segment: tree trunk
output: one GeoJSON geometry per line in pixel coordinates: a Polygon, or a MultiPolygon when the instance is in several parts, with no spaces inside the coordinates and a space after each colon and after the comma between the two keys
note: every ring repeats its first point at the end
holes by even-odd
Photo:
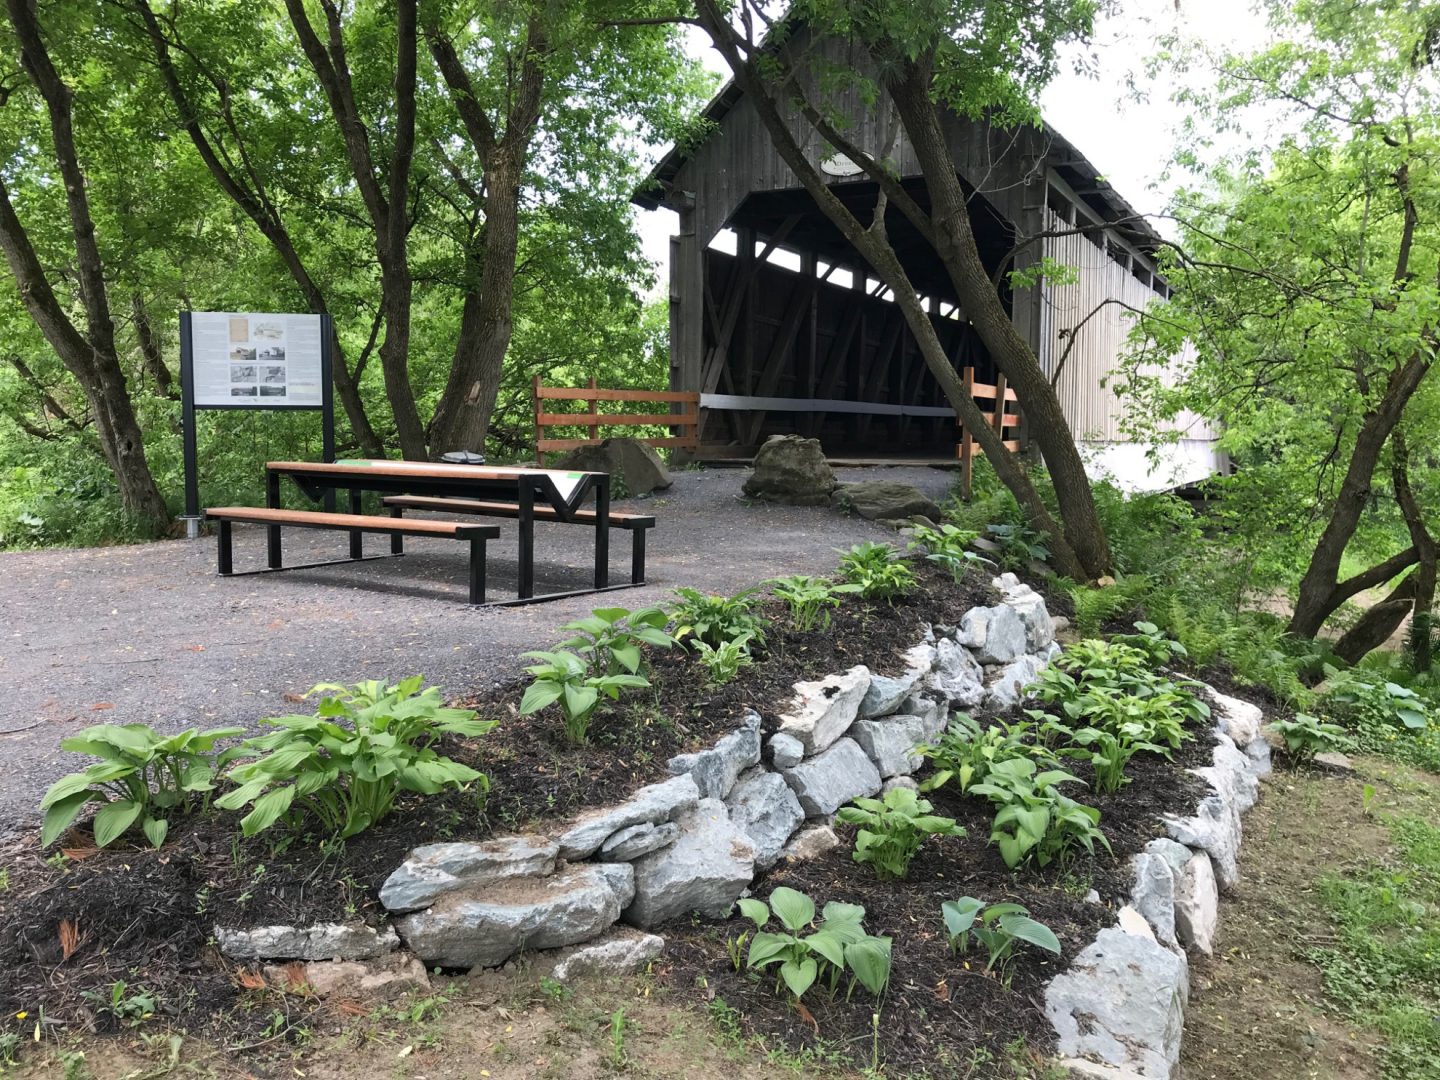
{"type": "Polygon", "coordinates": [[[144,303],[140,295],[136,293],[131,296],[132,319],[145,370],[152,378],[156,395],[172,399],[177,396],[173,389],[173,378],[154,335],[144,303]]]}
{"type": "Polygon", "coordinates": [[[931,92],[929,68],[915,63],[904,63],[886,85],[919,160],[930,199],[936,251],[946,269],[966,314],[1028,415],[1031,436],[1039,447],[1055,489],[1064,525],[1064,535],[1086,577],[1096,578],[1110,572],[1111,554],[1081,457],[1058,399],[1035,354],[1005,310],[979,254],[969,216],[968,204],[942,131],[931,92]]]}
{"type": "Polygon", "coordinates": [[[1432,614],[1437,584],[1437,558],[1440,554],[1440,548],[1425,522],[1422,510],[1410,483],[1409,472],[1409,448],[1404,429],[1397,427],[1392,437],[1393,449],[1392,480],[1396,497],[1418,556],[1418,568],[1413,576],[1415,584],[1412,626],[1410,641],[1413,670],[1417,673],[1428,672],[1433,664],[1432,614]]]}
{"type": "Polygon", "coordinates": [[[1417,573],[1412,573],[1382,601],[1369,608],[1335,643],[1333,652],[1351,666],[1359,662],[1365,655],[1384,644],[1395,632],[1413,608],[1417,584],[1417,573]]]}

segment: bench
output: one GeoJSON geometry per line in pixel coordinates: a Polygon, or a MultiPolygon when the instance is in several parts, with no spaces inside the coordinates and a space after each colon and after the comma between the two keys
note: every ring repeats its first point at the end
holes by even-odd
{"type": "MultiPolygon", "coordinates": [[[[400,518],[406,509],[431,511],[515,519],[519,517],[519,508],[516,504],[455,497],[397,495],[385,497],[382,501],[394,518],[400,518]]],[[[632,536],[632,557],[631,584],[640,585],[645,583],[646,533],[657,524],[653,515],[611,511],[607,517],[609,527],[629,531],[632,536]]],[[[596,526],[597,514],[592,510],[577,510],[568,519],[549,507],[537,505],[533,509],[533,518],[538,521],[571,523],[596,526]]]]}
{"type": "Polygon", "coordinates": [[[350,560],[363,560],[362,535],[367,532],[391,535],[391,555],[403,554],[403,536],[426,536],[468,541],[470,546],[468,584],[469,604],[485,604],[485,571],[486,541],[499,538],[499,526],[428,520],[400,520],[396,517],[247,507],[207,508],[205,517],[218,523],[218,572],[225,576],[233,576],[232,551],[232,523],[260,524],[267,526],[267,570],[298,569],[303,567],[283,567],[281,563],[280,530],[281,526],[342,531],[350,533],[350,560]]]}

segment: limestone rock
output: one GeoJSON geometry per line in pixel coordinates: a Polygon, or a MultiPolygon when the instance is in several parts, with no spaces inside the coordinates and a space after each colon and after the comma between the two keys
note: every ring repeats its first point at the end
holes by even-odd
{"type": "Polygon", "coordinates": [[[1232,889],[1238,880],[1238,858],[1242,835],[1241,815],[1258,799],[1258,782],[1250,767],[1249,759],[1239,751],[1227,736],[1217,735],[1212,757],[1214,765],[1191,771],[1211,784],[1212,794],[1203,799],[1194,816],[1185,818],[1165,817],[1164,821],[1172,838],[1190,847],[1206,851],[1213,858],[1215,874],[1222,889],[1232,889]]]}
{"type": "Polygon", "coordinates": [[[562,983],[586,976],[612,977],[635,974],[660,955],[665,943],[662,937],[624,926],[615,926],[594,940],[581,945],[556,950],[537,960],[536,971],[562,983]]]}
{"type": "Polygon", "coordinates": [[[1156,935],[1146,918],[1134,907],[1130,905],[1123,905],[1116,914],[1119,928],[1128,934],[1140,937],[1151,942],[1157,942],[1156,935]]]}
{"type": "Polygon", "coordinates": [[[1200,852],[1187,862],[1177,881],[1174,912],[1175,927],[1179,941],[1188,948],[1194,948],[1207,955],[1212,955],[1214,935],[1218,925],[1218,888],[1211,860],[1207,854],[1200,852]]]}
{"type": "Polygon", "coordinates": [[[761,745],[760,727],[762,718],[751,710],[746,716],[743,727],[722,737],[712,748],[695,753],[679,755],[670,759],[667,766],[674,775],[689,773],[694,778],[700,798],[723,799],[730,791],[740,773],[760,761],[761,745]]]}
{"type": "Polygon", "coordinates": [[[368,962],[350,961],[314,961],[304,964],[298,973],[301,978],[295,979],[296,971],[291,967],[267,967],[264,975],[271,986],[299,990],[306,987],[319,998],[340,997],[355,999],[392,999],[408,993],[422,993],[430,991],[430,981],[424,965],[413,956],[403,953],[395,953],[381,960],[368,962]]]}
{"type": "Polygon", "coordinates": [[[757,450],[753,462],[753,470],[743,484],[743,493],[751,498],[796,505],[825,505],[837,483],[834,474],[826,461],[819,441],[794,435],[773,436],[757,450]]]}
{"type": "Polygon", "coordinates": [[[517,878],[480,888],[447,894],[426,910],[401,917],[395,924],[407,944],[428,966],[466,968],[499,966],[518,951],[561,947],[590,940],[614,923],[634,896],[635,873],[630,862],[578,864],[544,878],[517,878]]]}
{"type": "Polygon", "coordinates": [[[379,896],[382,903],[392,913],[405,913],[427,907],[445,893],[471,885],[480,885],[520,876],[542,876],[553,872],[560,847],[551,840],[534,836],[516,836],[476,842],[436,843],[415,848],[381,886],[379,896]]]}
{"type": "Polygon", "coordinates": [[[628,826],[644,822],[659,823],[670,820],[695,806],[700,798],[695,779],[687,773],[668,780],[642,788],[624,803],[618,806],[590,812],[577,820],[558,838],[559,857],[573,862],[590,856],[612,835],[628,826]]]}
{"type": "Polygon", "coordinates": [[[1025,653],[1027,641],[1025,625],[1015,610],[1004,603],[993,607],[979,607],[971,609],[963,616],[957,638],[958,643],[970,649],[981,664],[1006,664],[1025,653]]]}
{"type": "Polygon", "coordinates": [[[841,840],[830,826],[817,824],[800,830],[782,852],[782,856],[789,861],[808,861],[819,857],[839,846],[841,840]]]}
{"type": "Polygon", "coordinates": [[[1027,652],[1038,653],[1054,640],[1054,628],[1044,598],[1031,587],[1016,580],[1013,574],[1005,574],[991,581],[1004,595],[1004,606],[1010,607],[1020,618],[1025,628],[1027,652]]]}
{"type": "Polygon", "coordinates": [[[910,485],[888,481],[864,481],[841,484],[832,491],[831,505],[837,509],[846,510],[868,520],[906,520],[916,516],[921,516],[933,522],[941,517],[940,508],[929,498],[910,485]]]}
{"type": "Polygon", "coordinates": [[[900,706],[899,715],[916,716],[922,721],[927,741],[932,741],[942,733],[948,725],[950,710],[944,699],[935,697],[935,691],[926,690],[909,695],[900,706]]]}
{"type": "Polygon", "coordinates": [[[679,826],[674,821],[657,824],[644,822],[621,829],[603,843],[594,857],[600,861],[611,862],[630,861],[673,843],[679,836],[679,826]]]}
{"type": "Polygon", "coordinates": [[[985,705],[998,711],[1009,708],[1023,700],[1025,688],[1033,683],[1045,666],[1044,661],[1034,655],[1024,654],[1002,667],[992,678],[986,688],[985,705]]]}
{"type": "Polygon", "coordinates": [[[1263,736],[1252,741],[1243,748],[1251,773],[1259,779],[1270,775],[1272,771],[1272,757],[1271,746],[1263,736]]]}
{"type": "Polygon", "coordinates": [[[1146,851],[1136,855],[1132,860],[1135,881],[1132,891],[1130,905],[1142,915],[1160,942],[1173,945],[1176,941],[1176,879],[1172,868],[1162,855],[1146,851]]]}
{"type": "Polygon", "coordinates": [[[888,676],[872,675],[871,682],[859,709],[858,716],[862,719],[870,719],[894,713],[923,677],[931,671],[937,661],[937,650],[933,645],[923,642],[909,649],[904,655],[906,670],[901,676],[888,676]]]}
{"type": "Polygon", "coordinates": [[[632,497],[671,487],[673,480],[665,464],[656,451],[642,440],[629,437],[612,437],[596,445],[583,446],[565,453],[550,467],[565,470],[601,472],[610,474],[614,483],[618,481],[626,495],[632,497]]]}
{"type": "Polygon", "coordinates": [[[965,647],[948,638],[941,638],[937,644],[937,658],[934,671],[926,681],[925,685],[955,708],[967,709],[977,707],[985,697],[984,672],[982,667],[965,647]]]}
{"type": "Polygon", "coordinates": [[[1185,956],[1151,940],[1114,927],[1102,930],[1095,941],[1079,954],[1071,968],[1051,981],[1045,992],[1045,1012],[1058,1036],[1057,1048],[1062,1057],[1086,1059],[1129,1071],[1143,1078],[1168,1078],[1179,1059],[1184,1011],[1188,997],[1188,967],[1185,956]]]}
{"type": "Polygon", "coordinates": [[[756,870],[764,870],[773,865],[793,833],[804,823],[805,814],[797,798],[779,774],[756,768],[741,778],[725,801],[732,821],[753,843],[755,850],[754,862],[756,870]]]}
{"type": "Polygon", "coordinates": [[[882,798],[888,792],[897,788],[903,788],[918,792],[920,786],[913,776],[905,775],[888,778],[883,782],[880,794],[882,798]]]}
{"type": "Polygon", "coordinates": [[[879,793],[882,778],[871,760],[853,739],[843,738],[818,755],[781,774],[797,796],[808,817],[829,816],[840,807],[858,797],[867,797],[879,793]]]}
{"type": "Polygon", "coordinates": [[[1144,852],[1162,857],[1170,868],[1173,876],[1177,882],[1187,863],[1194,855],[1190,848],[1166,837],[1159,837],[1145,844],[1144,852]]]}
{"type": "Polygon", "coordinates": [[[804,744],[793,736],[777,732],[768,739],[769,756],[772,764],[777,769],[789,768],[800,763],[804,756],[804,744]]]}
{"type": "Polygon", "coordinates": [[[726,915],[753,878],[756,851],[753,842],[731,821],[725,803],[706,798],[679,819],[682,834],[673,845],[635,861],[635,897],[624,913],[625,921],[644,930],[692,911],[715,919],[726,915]]]}
{"type": "Polygon", "coordinates": [[[1328,751],[1315,754],[1313,760],[1315,764],[1336,772],[1350,774],[1355,772],[1353,764],[1348,756],[1343,753],[1335,751],[1328,751]]]}
{"type": "Polygon", "coordinates": [[[1221,730],[1239,747],[1245,747],[1260,736],[1263,722],[1263,713],[1259,707],[1249,702],[1223,694],[1207,686],[1206,690],[1211,700],[1216,721],[1221,730]]]}
{"type": "Polygon", "coordinates": [[[302,927],[274,925],[245,930],[215,926],[215,939],[223,955],[235,960],[366,960],[381,956],[398,948],[400,942],[394,930],[388,925],[378,929],[362,924],[331,924],[302,927]]]}
{"type": "Polygon", "coordinates": [[[780,715],[780,731],[801,741],[807,755],[817,754],[831,745],[844,734],[856,718],[860,705],[869,689],[872,678],[867,667],[858,665],[841,674],[819,680],[794,684],[796,696],[788,711],[780,715]]]}
{"type": "Polygon", "coordinates": [[[925,723],[920,717],[898,715],[879,720],[857,720],[848,733],[871,759],[883,778],[910,774],[920,767],[924,759],[914,751],[928,740],[925,723]]]}

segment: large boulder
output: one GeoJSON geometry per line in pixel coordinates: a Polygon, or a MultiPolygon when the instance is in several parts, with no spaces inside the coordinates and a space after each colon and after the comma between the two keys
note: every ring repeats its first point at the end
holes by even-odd
{"type": "Polygon", "coordinates": [[[1054,978],[1045,991],[1045,1012],[1057,1034],[1057,1049],[1062,1057],[1097,1062],[1142,1078],[1169,1078],[1180,1054],[1184,1012],[1188,997],[1188,966],[1185,956],[1156,942],[1152,937],[1113,927],[1102,930],[1095,941],[1079,954],[1069,970],[1054,978]]]}
{"type": "Polygon", "coordinates": [[[843,735],[855,720],[872,681],[868,668],[859,664],[845,672],[822,679],[794,684],[795,697],[786,712],[780,715],[780,731],[800,741],[807,756],[823,751],[843,735]]]}
{"type": "Polygon", "coordinates": [[[348,924],[331,923],[302,927],[274,925],[245,930],[215,927],[215,939],[222,954],[232,959],[242,961],[275,959],[294,960],[369,960],[397,949],[400,943],[393,928],[385,926],[378,930],[362,923],[348,924]]]}
{"type": "Polygon", "coordinates": [[[868,520],[906,520],[918,516],[934,521],[941,519],[941,510],[932,500],[910,485],[887,481],[864,481],[839,485],[831,495],[831,503],[835,508],[848,511],[868,520]]]}
{"type": "Polygon", "coordinates": [[[819,441],[794,435],[772,437],[757,450],[753,463],[753,471],[744,482],[743,491],[746,496],[762,500],[797,505],[825,505],[836,485],[835,476],[824,456],[819,441]]]}
{"type": "Polygon", "coordinates": [[[679,819],[681,835],[674,845],[636,860],[634,898],[624,912],[624,921],[643,930],[694,911],[711,918],[725,917],[754,877],[755,845],[731,820],[724,802],[707,798],[679,819]]]}
{"type": "Polygon", "coordinates": [[[870,686],[863,699],[858,714],[861,719],[868,719],[893,714],[916,685],[935,665],[937,657],[936,646],[926,642],[921,642],[905,652],[902,658],[905,664],[905,671],[899,676],[872,675],[870,686]]]}
{"type": "Polygon", "coordinates": [[[1216,877],[1222,890],[1233,889],[1239,878],[1238,860],[1242,834],[1242,815],[1252,807],[1258,798],[1258,783],[1249,758],[1238,750],[1228,736],[1217,734],[1212,754],[1213,765],[1192,770],[1193,774],[1207,781],[1213,792],[1200,803],[1195,815],[1183,818],[1167,816],[1163,819],[1171,838],[1187,846],[1207,852],[1211,856],[1216,877]]]}
{"type": "Polygon", "coordinates": [[[987,665],[1008,663],[1027,652],[1027,633],[1025,625],[1016,610],[1004,604],[991,607],[974,607],[963,616],[956,641],[971,651],[979,662],[987,665]]]}
{"type": "Polygon", "coordinates": [[[980,664],[965,647],[948,638],[941,638],[937,643],[937,660],[934,670],[925,684],[952,707],[963,709],[973,708],[982,702],[986,694],[984,682],[985,674],[980,664]]]}
{"type": "Polygon", "coordinates": [[[882,777],[887,778],[911,774],[917,770],[924,760],[915,750],[928,741],[928,734],[924,719],[917,716],[897,715],[878,720],[858,720],[850,730],[850,737],[855,740],[871,759],[882,777]]]}
{"type": "Polygon", "coordinates": [[[725,801],[733,823],[750,838],[755,848],[755,869],[767,869],[775,863],[793,833],[804,823],[805,814],[798,800],[780,775],[763,769],[755,769],[740,779],[725,801]]]}
{"type": "Polygon", "coordinates": [[[476,842],[436,843],[415,848],[383,884],[379,894],[382,904],[393,913],[405,913],[425,908],[445,893],[469,886],[483,885],[513,877],[546,875],[553,872],[559,848],[552,840],[532,836],[516,836],[476,842]]]}
{"type": "Polygon", "coordinates": [[[740,773],[759,762],[761,753],[761,717],[751,710],[746,716],[742,728],[723,737],[711,748],[699,752],[677,755],[669,760],[668,769],[676,775],[688,773],[694,778],[701,798],[723,799],[729,793],[740,773]]]}
{"type": "Polygon", "coordinates": [[[614,834],[633,825],[647,822],[657,824],[668,821],[697,804],[699,793],[695,780],[688,772],[671,779],[642,788],[621,805],[588,813],[572,824],[558,839],[559,857],[573,862],[588,857],[614,834]]]}
{"type": "Polygon", "coordinates": [[[782,773],[809,818],[831,815],[840,807],[856,798],[872,796],[881,791],[882,779],[873,762],[853,739],[843,737],[821,753],[782,773]]]}
{"type": "Polygon", "coordinates": [[[634,896],[635,875],[630,862],[575,865],[548,877],[516,878],[489,886],[447,894],[428,909],[401,917],[395,925],[411,950],[430,967],[464,968],[499,966],[520,950],[555,948],[591,940],[614,923],[634,896]]]}
{"type": "Polygon", "coordinates": [[[622,485],[624,495],[634,497],[669,488],[673,481],[663,461],[652,447],[640,440],[629,437],[613,437],[595,445],[582,446],[563,454],[552,466],[557,469],[608,473],[612,476],[612,484],[622,485]]]}

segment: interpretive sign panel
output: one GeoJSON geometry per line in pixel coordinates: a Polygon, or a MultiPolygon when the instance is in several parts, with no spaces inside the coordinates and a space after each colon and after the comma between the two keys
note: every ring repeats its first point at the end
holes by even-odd
{"type": "Polygon", "coordinates": [[[193,356],[194,396],[196,407],[319,408],[323,405],[322,316],[307,314],[280,314],[197,312],[190,314],[193,356]]]}

